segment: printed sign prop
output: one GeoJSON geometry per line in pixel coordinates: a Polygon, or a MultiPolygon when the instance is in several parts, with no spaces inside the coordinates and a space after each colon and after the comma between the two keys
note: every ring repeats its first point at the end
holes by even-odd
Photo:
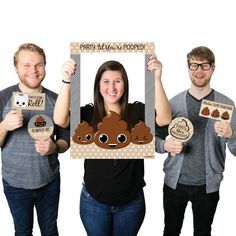
{"type": "Polygon", "coordinates": [[[171,136],[176,139],[180,141],[185,142],[189,140],[192,137],[194,129],[192,124],[190,120],[184,117],[178,117],[174,119],[173,119],[169,126],[168,131],[171,136]]]}
{"type": "MultiPolygon", "coordinates": [[[[192,137],[194,129],[192,124],[190,120],[184,117],[178,117],[174,119],[173,119],[168,128],[169,136],[173,137],[174,139],[182,142],[186,142],[187,141],[192,137]]],[[[172,156],[175,156],[175,153],[171,153],[172,156]]]]}
{"type": "Polygon", "coordinates": [[[28,131],[30,135],[33,139],[40,140],[45,140],[49,138],[52,134],[54,129],[53,121],[47,116],[42,114],[38,114],[38,115],[33,116],[30,120],[28,124],[28,131]]]}
{"type": "Polygon", "coordinates": [[[43,93],[38,93],[30,94],[18,92],[13,92],[12,99],[12,108],[15,109],[19,110],[23,109],[28,110],[45,110],[45,94],[43,93]]]}
{"type": "Polygon", "coordinates": [[[75,61],[77,66],[75,75],[72,75],[71,86],[71,95],[70,99],[71,109],[70,115],[71,119],[70,123],[71,149],[70,147],[71,158],[103,158],[101,159],[120,158],[124,159],[131,158],[153,158],[155,155],[155,144],[154,140],[155,128],[155,109],[154,99],[155,101],[154,71],[148,71],[147,67],[150,57],[154,54],[155,46],[153,42],[72,42],[70,45],[71,58],[75,61]],[[127,125],[125,120],[121,120],[118,114],[112,113],[105,117],[95,130],[89,123],[81,119],[81,107],[93,102],[93,87],[96,74],[99,67],[105,62],[111,60],[118,61],[123,65],[127,73],[129,82],[129,103],[134,103],[136,100],[145,104],[144,121],[137,124],[130,128],[131,130],[127,130],[127,125]],[[117,121],[118,126],[114,125],[114,120],[117,121]],[[113,124],[109,122],[113,119],[113,124]],[[119,127],[123,129],[118,131],[119,127]],[[146,128],[145,132],[142,128],[146,128]]]}
{"type": "Polygon", "coordinates": [[[204,117],[218,120],[231,121],[232,116],[234,107],[233,106],[208,100],[204,99],[202,101],[200,110],[199,115],[204,117]]]}

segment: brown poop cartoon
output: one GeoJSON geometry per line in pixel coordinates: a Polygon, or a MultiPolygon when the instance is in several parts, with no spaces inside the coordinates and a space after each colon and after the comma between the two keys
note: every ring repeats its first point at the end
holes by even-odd
{"type": "Polygon", "coordinates": [[[201,114],[206,116],[210,115],[210,111],[208,107],[205,107],[201,112],[201,114]]]}
{"type": "Polygon", "coordinates": [[[34,124],[35,124],[36,127],[42,127],[46,126],[46,122],[44,118],[43,117],[39,115],[36,119],[34,124]]]}
{"type": "Polygon", "coordinates": [[[117,149],[122,148],[128,146],[131,140],[131,134],[127,129],[127,125],[126,121],[120,119],[120,116],[116,113],[110,110],[110,114],[103,118],[102,122],[99,123],[97,127],[98,131],[95,133],[94,137],[94,141],[96,145],[102,148],[109,149],[117,149]]]}
{"type": "Polygon", "coordinates": [[[94,139],[94,135],[93,128],[85,121],[81,121],[83,122],[79,124],[75,131],[75,133],[72,138],[73,141],[78,144],[89,144],[93,143],[94,139]]]}
{"type": "Polygon", "coordinates": [[[146,126],[145,122],[139,121],[140,122],[133,127],[135,128],[132,128],[131,133],[132,139],[132,143],[137,144],[146,144],[152,141],[153,137],[153,136],[150,132],[150,128],[146,126]]]}
{"type": "Polygon", "coordinates": [[[188,140],[192,135],[192,129],[190,126],[191,123],[188,122],[191,122],[184,118],[179,117],[181,118],[175,118],[171,124],[169,126],[169,132],[171,136],[179,140],[184,141],[188,140]]]}
{"type": "Polygon", "coordinates": [[[220,115],[219,111],[217,110],[219,109],[214,109],[216,110],[212,111],[211,116],[215,118],[218,118],[220,115]]]}
{"type": "Polygon", "coordinates": [[[221,116],[222,119],[225,120],[229,120],[230,117],[228,112],[226,110],[221,116]]]}

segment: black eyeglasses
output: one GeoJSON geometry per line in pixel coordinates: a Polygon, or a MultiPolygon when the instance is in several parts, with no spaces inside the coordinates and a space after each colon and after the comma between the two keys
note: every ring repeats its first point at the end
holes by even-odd
{"type": "Polygon", "coordinates": [[[207,71],[210,70],[210,69],[212,65],[211,63],[206,62],[204,63],[199,64],[197,63],[190,63],[188,64],[188,68],[192,71],[196,71],[199,67],[200,66],[203,71],[207,71]]]}

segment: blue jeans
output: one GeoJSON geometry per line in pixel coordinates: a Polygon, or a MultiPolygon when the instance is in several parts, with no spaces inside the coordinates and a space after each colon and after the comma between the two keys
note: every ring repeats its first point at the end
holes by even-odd
{"type": "Polygon", "coordinates": [[[81,192],[80,203],[80,216],[88,236],[133,236],[137,235],[143,221],[145,214],[145,203],[143,191],[137,194],[136,198],[130,202],[121,206],[112,206],[105,204],[100,203],[90,196],[86,189],[84,185],[81,192]]]}
{"type": "Polygon", "coordinates": [[[185,210],[189,200],[192,204],[193,217],[194,229],[194,236],[211,236],[211,227],[216,209],[219,199],[219,191],[211,193],[206,193],[206,186],[190,186],[186,185],[178,184],[176,189],[173,189],[165,185],[163,190],[164,194],[164,203],[165,221],[164,236],[179,236],[180,234],[184,218],[185,210]]]}
{"type": "Polygon", "coordinates": [[[4,192],[7,199],[10,210],[13,217],[15,229],[15,236],[32,236],[33,222],[33,218],[34,206],[35,206],[38,218],[38,222],[42,236],[58,236],[57,223],[58,210],[60,190],[60,175],[58,175],[52,182],[45,186],[41,188],[33,190],[26,190],[26,189],[11,187],[4,179],[3,182],[4,192]]]}

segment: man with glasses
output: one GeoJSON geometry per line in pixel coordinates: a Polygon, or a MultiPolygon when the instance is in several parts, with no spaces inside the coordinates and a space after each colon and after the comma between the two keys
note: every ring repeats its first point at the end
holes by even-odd
{"type": "Polygon", "coordinates": [[[191,81],[191,85],[189,89],[177,95],[170,100],[173,118],[180,117],[186,117],[193,123],[194,129],[194,133],[191,139],[185,144],[168,136],[168,127],[162,128],[156,126],[156,151],[159,153],[169,153],[164,165],[165,178],[163,191],[164,197],[164,204],[165,221],[164,236],[175,236],[180,235],[187,203],[190,201],[192,205],[194,228],[194,236],[211,236],[211,227],[219,198],[219,189],[223,174],[226,154],[225,149],[227,145],[231,153],[236,156],[236,135],[234,131],[236,130],[236,115],[234,111],[231,122],[218,121],[199,116],[199,112],[202,99],[205,99],[234,106],[234,102],[227,97],[212,89],[210,85],[210,81],[215,69],[215,58],[213,53],[209,48],[200,46],[193,49],[187,55],[188,71],[191,81]]]}

